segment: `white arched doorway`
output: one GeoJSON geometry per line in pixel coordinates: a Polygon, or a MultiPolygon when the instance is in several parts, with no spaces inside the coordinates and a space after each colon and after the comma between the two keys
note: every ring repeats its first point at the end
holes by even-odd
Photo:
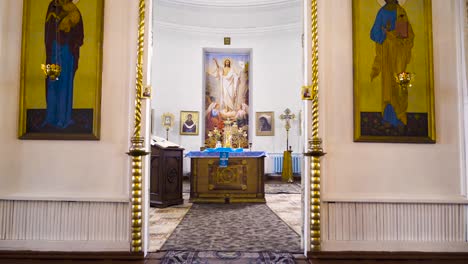
{"type": "MultiPolygon", "coordinates": [[[[306,33],[306,37],[301,38],[304,25],[306,29],[310,28],[309,23],[304,23],[303,21],[309,21],[310,17],[307,19],[303,19],[300,15],[310,16],[310,6],[308,1],[295,1],[292,4],[296,4],[299,11],[296,17],[295,16],[296,22],[287,24],[272,26],[264,25],[256,30],[250,28],[250,33],[249,31],[249,26],[247,25],[240,29],[230,29],[231,33],[227,35],[231,35],[233,41],[238,40],[243,38],[248,39],[246,32],[251,34],[252,33],[259,35],[271,34],[275,30],[283,34],[299,29],[296,33],[295,38],[296,43],[299,47],[298,58],[296,69],[293,73],[299,76],[295,78],[296,83],[294,84],[282,85],[288,87],[278,91],[284,92],[293,98],[292,101],[296,101],[292,104],[296,107],[295,111],[302,114],[300,120],[296,122],[296,126],[297,132],[295,140],[296,140],[296,151],[302,153],[306,151],[306,139],[310,133],[308,131],[310,122],[309,109],[311,105],[310,102],[305,101],[301,101],[301,97],[300,93],[302,84],[308,82],[303,80],[306,79],[310,72],[310,67],[304,67],[303,64],[308,65],[304,62],[310,62],[310,53],[306,51],[307,49],[303,52],[302,45],[306,47],[311,47],[308,41],[303,39],[307,39],[308,33],[306,33]],[[297,29],[293,27],[297,25],[297,29]]],[[[193,41],[194,36],[204,35],[205,41],[198,41],[199,48],[202,47],[211,46],[210,41],[206,41],[207,36],[213,33],[206,30],[205,27],[196,27],[188,25],[178,25],[175,23],[163,22],[159,22],[160,26],[162,25],[165,30],[175,30],[180,32],[189,30],[193,31],[191,38],[193,41]]],[[[309,199],[308,195],[304,195],[302,201],[302,212],[303,226],[301,235],[304,236],[302,240],[303,242],[304,251],[307,252],[309,247],[309,227],[308,229],[309,224],[308,220],[309,216],[308,209],[309,211],[309,199]]],[[[240,3],[240,6],[236,6],[235,9],[240,9],[245,11],[247,7],[251,6],[260,10],[263,8],[270,9],[273,7],[285,7],[283,5],[287,5],[291,6],[292,1],[271,1],[270,6],[267,4],[255,4],[254,2],[242,1],[246,3],[240,3]]],[[[188,76],[196,81],[188,82],[190,85],[194,83],[199,85],[196,86],[201,86],[200,75],[202,75],[201,68],[202,68],[200,63],[192,65],[199,68],[200,72],[195,69],[194,71],[180,70],[185,66],[177,65],[180,71],[172,71],[175,72],[179,72],[188,73],[184,77],[188,76]]],[[[258,107],[259,112],[270,105],[270,107],[276,107],[281,110],[275,109],[275,114],[279,117],[280,112],[289,106],[288,104],[283,102],[284,104],[258,101],[253,103],[253,107],[258,107]]],[[[193,100],[195,101],[199,101],[192,104],[192,108],[203,110],[201,96],[201,88],[197,88],[192,91],[184,91],[186,97],[190,98],[194,97],[200,96],[200,100],[193,100]]],[[[200,53],[193,58],[189,56],[188,56],[183,49],[179,50],[181,54],[174,54],[172,62],[168,57],[164,60],[167,67],[169,63],[174,64],[174,61],[179,62],[184,61],[180,59],[174,59],[174,56],[185,56],[185,60],[192,61],[200,61],[200,53]]],[[[308,162],[304,162],[302,168],[302,179],[303,193],[308,193],[310,189],[309,187],[308,172],[308,162]]],[[[193,145],[192,148],[200,148],[202,140],[201,136],[196,140],[192,140],[192,137],[189,141],[178,135],[177,130],[168,136],[171,138],[175,138],[193,145]],[[199,142],[194,144],[192,141],[199,142]]],[[[171,95],[167,93],[179,94],[174,91],[176,85],[169,86],[169,91],[158,90],[159,85],[153,82],[154,94],[163,94],[166,96],[171,95]]],[[[223,32],[230,27],[223,26],[217,32],[214,29],[214,34],[217,38],[222,40],[221,36],[225,35],[223,32]]],[[[158,42],[158,36],[161,36],[156,29],[152,31],[154,35],[154,43],[158,42]]],[[[272,60],[273,63],[277,62],[281,63],[285,57],[280,56],[285,54],[280,54],[275,58],[278,60],[272,60]]],[[[268,146],[268,140],[265,140],[259,139],[259,146],[268,146]]],[[[172,40],[173,45],[183,45],[184,41],[188,41],[187,39],[180,41],[176,41],[172,40]]],[[[174,3],[168,3],[171,1],[158,1],[167,5],[166,9],[168,6],[173,8],[174,3]]],[[[195,5],[195,7],[191,6],[193,4],[186,3],[183,1],[179,1],[178,4],[182,4],[194,8],[200,8],[195,5]]],[[[281,41],[270,36],[270,42],[266,41],[263,42],[273,44],[274,41],[279,42],[281,41]]],[[[281,93],[277,93],[278,102],[286,98],[281,93]]],[[[278,126],[278,131],[282,131],[282,125],[279,119],[277,120],[278,126]]],[[[170,57],[171,53],[160,53],[162,58],[164,56],[170,57]]],[[[230,6],[234,9],[232,2],[226,6],[220,6],[226,8],[230,6]]],[[[283,150],[280,146],[280,139],[278,139],[277,148],[283,150]]],[[[255,74],[261,73],[262,69],[254,70],[255,74]]],[[[222,13],[219,8],[220,8],[219,4],[216,8],[216,12],[222,13]]],[[[159,124],[157,119],[155,123],[155,117],[153,117],[153,124],[159,124]]],[[[157,72],[156,65],[154,64],[150,67],[154,67],[154,72],[157,72]]],[[[258,56],[262,55],[260,46],[256,48],[260,51],[258,56]]],[[[160,115],[166,110],[158,109],[160,115]]],[[[180,99],[187,104],[187,102],[182,98],[179,97],[175,99],[180,99]]],[[[155,57],[157,57],[158,52],[155,48],[155,57]]],[[[177,83],[177,78],[173,78],[173,82],[177,83]]],[[[254,117],[254,110],[249,113],[254,117]]],[[[254,137],[254,132],[249,132],[252,137],[254,137]]],[[[252,77],[261,80],[262,77],[252,77]]],[[[278,77],[273,79],[278,83],[278,77]]],[[[243,41],[243,45],[246,45],[247,41],[243,41]]],[[[177,100],[169,100],[171,102],[177,102],[177,100]]],[[[147,215],[144,223],[147,224],[147,215]]],[[[291,76],[293,74],[284,74],[287,76],[291,76]]],[[[215,44],[215,46],[223,46],[219,44],[215,44]]],[[[182,143],[183,147],[188,144],[182,143]]],[[[278,18],[279,17],[274,17],[273,21],[278,18]]],[[[281,45],[281,43],[274,43],[277,45],[281,45]]],[[[267,54],[263,57],[268,57],[268,52],[267,54]]],[[[281,85],[276,85],[281,89],[281,85]]],[[[145,112],[149,115],[149,110],[145,112]]],[[[195,3],[198,4],[207,4],[205,3],[195,3]]],[[[185,18],[190,16],[181,16],[185,18]]],[[[233,45],[230,47],[235,47],[237,45],[233,45]]],[[[278,75],[269,76],[269,77],[278,76],[278,75]]],[[[268,76],[268,72],[264,75],[268,76]]],[[[156,115],[156,119],[160,117],[156,115]]],[[[149,125],[150,121],[146,123],[149,125]]],[[[251,96],[255,98],[255,95],[251,96]]],[[[147,184],[147,179],[145,179],[145,180],[147,184]]],[[[285,132],[283,132],[284,137],[285,132]]],[[[157,105],[161,106],[162,104],[157,105]]],[[[237,47],[239,47],[238,43],[237,47]]],[[[148,175],[147,171],[146,175],[148,175]]],[[[147,197],[146,193],[145,197],[147,197]]]]}

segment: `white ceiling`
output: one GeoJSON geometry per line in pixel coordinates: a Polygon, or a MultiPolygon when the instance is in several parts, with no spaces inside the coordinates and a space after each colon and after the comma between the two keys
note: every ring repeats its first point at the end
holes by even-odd
{"type": "Polygon", "coordinates": [[[153,9],[153,20],[156,27],[169,28],[172,30],[212,33],[239,33],[266,32],[288,30],[301,28],[302,14],[302,0],[154,0],[153,9]]]}
{"type": "Polygon", "coordinates": [[[297,2],[301,2],[301,0],[159,0],[159,2],[163,2],[167,4],[171,4],[181,6],[203,7],[214,8],[221,8],[230,7],[234,8],[257,7],[261,7],[284,6],[294,4],[297,2]]]}

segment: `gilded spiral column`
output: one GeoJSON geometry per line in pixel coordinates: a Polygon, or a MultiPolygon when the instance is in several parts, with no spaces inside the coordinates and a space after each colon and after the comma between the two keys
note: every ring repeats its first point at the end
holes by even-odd
{"type": "Polygon", "coordinates": [[[131,146],[128,153],[132,158],[131,162],[132,174],[131,209],[131,252],[142,252],[142,157],[148,154],[145,149],[144,144],[144,139],[141,135],[142,98],[143,82],[143,62],[144,48],[145,4],[145,0],[139,0],[139,12],[138,35],[138,44],[137,57],[136,76],[135,107],[134,118],[135,116],[134,131],[131,140],[131,146]]]}
{"type": "Polygon", "coordinates": [[[319,137],[319,98],[318,93],[319,89],[318,80],[318,19],[317,0],[311,0],[311,36],[312,58],[312,97],[312,137],[308,139],[308,152],[304,154],[310,157],[310,182],[311,186],[310,193],[310,213],[311,247],[311,251],[320,251],[321,247],[321,233],[320,229],[321,223],[320,208],[321,210],[320,187],[320,157],[325,155],[322,148],[322,141],[319,137]]]}

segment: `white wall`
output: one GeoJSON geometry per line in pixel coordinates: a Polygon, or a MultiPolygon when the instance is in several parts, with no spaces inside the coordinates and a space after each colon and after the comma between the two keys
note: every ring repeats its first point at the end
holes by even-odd
{"type": "MultiPolygon", "coordinates": [[[[247,48],[252,50],[250,76],[251,80],[250,87],[250,127],[255,128],[254,118],[257,111],[275,111],[275,137],[255,136],[255,132],[252,128],[249,136],[255,150],[263,150],[269,152],[283,152],[286,147],[286,133],[283,122],[279,119],[279,115],[288,107],[297,115],[301,109],[300,90],[302,77],[301,54],[301,27],[271,32],[253,32],[242,34],[231,35],[231,45],[223,46],[223,35],[197,32],[185,32],[180,28],[169,27],[159,23],[154,24],[154,48],[153,71],[152,75],[154,91],[152,106],[157,114],[153,118],[155,135],[165,137],[165,131],[161,124],[161,114],[168,111],[175,115],[176,123],[169,133],[169,140],[180,144],[188,150],[198,150],[204,140],[201,132],[198,136],[179,135],[181,110],[199,111],[202,117],[204,105],[203,78],[203,48],[247,48]]],[[[289,143],[292,147],[294,152],[302,152],[299,133],[299,123],[296,119],[292,124],[289,143]]]]}
{"type": "Polygon", "coordinates": [[[128,150],[129,140],[130,110],[133,106],[130,96],[134,86],[135,73],[136,27],[136,16],[138,9],[133,1],[119,0],[105,3],[101,115],[101,139],[97,141],[68,141],[22,140],[17,139],[18,109],[20,82],[22,15],[22,1],[12,0],[1,0],[0,5],[0,60],[4,66],[0,72],[0,107],[2,128],[0,132],[0,199],[46,199],[69,200],[109,200],[128,201],[129,193],[129,157],[124,153],[128,150]]]}
{"type": "MultiPolygon", "coordinates": [[[[467,68],[468,62],[468,0],[462,0],[459,5],[460,7],[460,29],[463,33],[463,44],[460,48],[461,52],[460,60],[462,60],[462,64],[464,61],[464,72],[462,68],[460,71],[463,81],[462,95],[463,99],[463,111],[465,118],[468,117],[468,82],[467,78],[468,74],[468,66],[467,68]]],[[[468,157],[466,154],[466,150],[468,147],[468,141],[465,139],[468,139],[468,122],[464,122],[464,136],[465,140],[464,144],[465,152],[465,161],[464,159],[465,164],[468,164],[468,157]]],[[[465,187],[465,193],[468,189],[468,177],[466,177],[462,188],[465,187]]]]}
{"type": "Polygon", "coordinates": [[[322,242],[322,249],[330,251],[449,251],[467,252],[468,248],[466,233],[467,213],[465,155],[463,101],[463,92],[465,85],[461,23],[463,14],[460,10],[463,0],[442,1],[432,0],[435,107],[437,144],[353,143],[353,66],[352,33],[352,1],[322,0],[319,4],[320,79],[321,95],[321,135],[324,140],[324,150],[327,154],[322,160],[322,242]]]}
{"type": "Polygon", "coordinates": [[[320,20],[321,47],[320,66],[324,104],[322,122],[324,134],[326,156],[323,160],[324,190],[324,199],[331,201],[335,200],[410,201],[454,201],[467,200],[460,184],[464,178],[462,156],[463,151],[462,130],[463,117],[460,111],[460,99],[459,94],[462,84],[458,78],[459,64],[457,58],[457,47],[460,43],[457,33],[457,19],[459,14],[455,0],[450,1],[432,0],[433,28],[435,108],[437,140],[437,144],[401,144],[357,143],[353,142],[353,95],[352,22],[351,1],[320,1],[320,20]]]}

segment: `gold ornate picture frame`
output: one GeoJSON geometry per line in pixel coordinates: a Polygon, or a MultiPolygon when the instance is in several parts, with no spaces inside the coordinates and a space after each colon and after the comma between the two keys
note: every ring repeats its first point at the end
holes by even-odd
{"type": "Polygon", "coordinates": [[[304,100],[313,100],[313,90],[312,86],[302,86],[301,91],[301,99],[304,100]]]}
{"type": "Polygon", "coordinates": [[[256,136],[274,136],[274,113],[273,111],[270,111],[266,112],[257,112],[255,113],[256,119],[256,136]]]}
{"type": "Polygon", "coordinates": [[[398,1],[370,0],[352,0],[353,14],[354,104],[354,140],[360,142],[435,143],[436,137],[435,128],[433,69],[432,24],[431,0],[402,0],[398,1]]]}
{"type": "Polygon", "coordinates": [[[19,123],[18,138],[23,139],[72,140],[80,139],[85,140],[98,140],[100,136],[100,123],[102,55],[104,0],[59,1],[55,0],[25,0],[23,6],[23,23],[21,69],[21,85],[19,107],[19,123]]]}
{"type": "Polygon", "coordinates": [[[174,124],[174,115],[172,113],[166,112],[167,113],[163,113],[163,115],[161,117],[161,122],[162,126],[166,129],[170,129],[174,124]]]}
{"type": "Polygon", "coordinates": [[[197,111],[181,111],[180,114],[180,134],[183,135],[198,135],[199,133],[199,112],[197,111]]]}
{"type": "Polygon", "coordinates": [[[225,48],[219,49],[203,48],[204,80],[204,107],[203,111],[204,120],[203,124],[204,128],[204,143],[209,145],[210,140],[209,133],[216,128],[222,130],[226,121],[232,121],[247,134],[246,139],[242,147],[247,149],[249,140],[249,129],[252,127],[249,125],[250,115],[249,109],[251,94],[251,85],[252,75],[250,71],[250,66],[252,62],[252,49],[235,49],[225,48]]]}

